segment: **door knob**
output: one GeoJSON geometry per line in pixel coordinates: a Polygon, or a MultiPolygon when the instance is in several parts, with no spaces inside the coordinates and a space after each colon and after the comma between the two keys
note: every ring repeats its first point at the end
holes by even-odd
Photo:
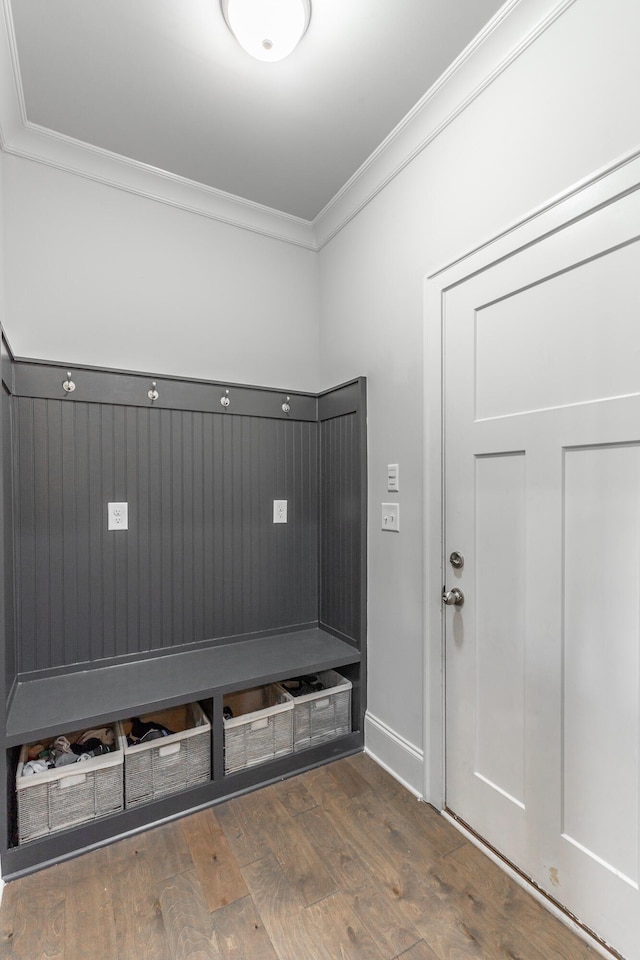
{"type": "Polygon", "coordinates": [[[442,600],[445,605],[452,605],[460,607],[464,604],[464,595],[460,589],[455,587],[447,593],[446,588],[443,588],[442,596],[442,600]]]}

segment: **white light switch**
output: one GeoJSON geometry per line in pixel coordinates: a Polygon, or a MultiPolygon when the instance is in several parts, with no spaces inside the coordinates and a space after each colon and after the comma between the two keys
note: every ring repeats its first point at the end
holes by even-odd
{"type": "Polygon", "coordinates": [[[287,500],[273,500],[273,523],[287,523],[287,500]]]}
{"type": "Polygon", "coordinates": [[[387,471],[388,469],[388,484],[387,488],[388,492],[399,492],[399,464],[388,464],[387,471]]]}
{"type": "Polygon", "coordinates": [[[128,502],[110,502],[108,505],[108,530],[128,530],[128,502]]]}
{"type": "Polygon", "coordinates": [[[399,503],[381,503],[382,513],[382,521],[381,528],[384,530],[399,532],[399,503]]]}

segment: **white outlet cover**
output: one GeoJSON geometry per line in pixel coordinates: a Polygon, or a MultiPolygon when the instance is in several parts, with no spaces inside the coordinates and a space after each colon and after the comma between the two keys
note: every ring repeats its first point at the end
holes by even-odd
{"type": "Polygon", "coordinates": [[[108,530],[128,530],[128,502],[108,502],[108,530]]]}
{"type": "Polygon", "coordinates": [[[399,503],[381,503],[381,529],[383,530],[397,532],[399,531],[399,503]]]}
{"type": "Polygon", "coordinates": [[[288,500],[273,500],[273,523],[287,523],[287,508],[288,500]]]}

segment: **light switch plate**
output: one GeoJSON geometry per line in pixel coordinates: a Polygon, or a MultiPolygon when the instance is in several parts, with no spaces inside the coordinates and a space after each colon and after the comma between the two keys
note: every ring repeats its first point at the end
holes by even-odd
{"type": "Polygon", "coordinates": [[[287,500],[273,500],[273,523],[287,523],[287,500]]]}
{"type": "Polygon", "coordinates": [[[128,530],[128,502],[110,502],[108,505],[108,530],[128,530]]]}
{"type": "Polygon", "coordinates": [[[382,521],[381,526],[382,530],[397,532],[399,531],[399,503],[381,503],[381,519],[382,521]]]}
{"type": "Polygon", "coordinates": [[[399,492],[399,464],[388,464],[387,470],[388,472],[388,484],[387,488],[388,492],[399,492]]]}

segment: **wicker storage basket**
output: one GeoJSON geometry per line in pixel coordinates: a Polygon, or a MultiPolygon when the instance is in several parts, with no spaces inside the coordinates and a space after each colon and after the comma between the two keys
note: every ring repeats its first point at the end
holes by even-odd
{"type": "MultiPolygon", "coordinates": [[[[123,807],[123,754],[120,744],[120,730],[118,724],[110,724],[115,734],[117,749],[107,754],[57,768],[53,768],[41,773],[23,776],[23,769],[28,757],[29,745],[24,745],[21,749],[16,778],[18,821],[18,839],[20,844],[57,831],[121,811],[123,807]]],[[[83,731],[65,735],[72,743],[83,731]]],[[[49,747],[54,740],[40,741],[44,747],[49,747]]]]}
{"type": "Polygon", "coordinates": [[[225,773],[231,773],[291,753],[293,749],[293,703],[276,684],[270,684],[225,695],[224,706],[232,710],[233,718],[224,720],[225,773]]]}
{"type": "MultiPolygon", "coordinates": [[[[283,685],[278,685],[282,692],[293,704],[294,751],[298,751],[327,741],[351,732],[351,698],[352,682],[331,669],[315,675],[325,689],[295,696],[283,685]]],[[[283,684],[290,683],[283,680],[283,684]]]]}
{"type": "Polygon", "coordinates": [[[127,743],[126,737],[131,727],[131,721],[123,721],[122,727],[125,779],[125,807],[130,808],[208,781],[211,775],[211,724],[198,703],[192,703],[141,717],[144,722],[156,722],[174,732],[170,735],[132,746],[127,743]]]}

